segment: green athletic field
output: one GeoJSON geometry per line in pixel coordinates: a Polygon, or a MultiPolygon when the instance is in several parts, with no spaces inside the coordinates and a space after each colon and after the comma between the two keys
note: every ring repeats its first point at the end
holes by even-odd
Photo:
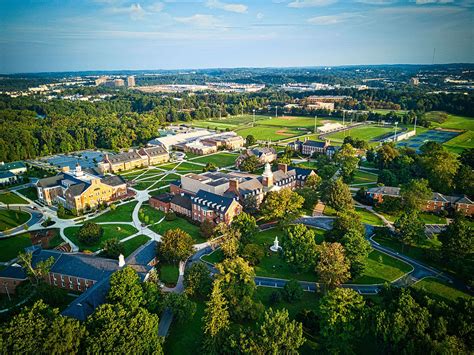
{"type": "Polygon", "coordinates": [[[328,139],[336,141],[343,141],[345,137],[350,136],[352,137],[369,141],[377,138],[389,133],[393,132],[393,127],[364,126],[360,126],[362,127],[357,127],[347,131],[339,132],[334,133],[327,136],[328,139]]]}

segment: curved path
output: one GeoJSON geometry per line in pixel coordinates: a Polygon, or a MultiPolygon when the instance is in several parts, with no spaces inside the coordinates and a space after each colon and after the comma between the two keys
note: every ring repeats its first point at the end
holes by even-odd
{"type": "MultiPolygon", "coordinates": [[[[0,238],[4,237],[8,237],[25,232],[25,224],[28,228],[28,230],[36,225],[41,223],[43,218],[43,213],[39,210],[27,205],[10,204],[9,209],[13,211],[20,209],[22,211],[30,214],[30,218],[27,222],[10,229],[6,231],[0,232],[0,238]]],[[[7,208],[0,207],[0,209],[5,209],[7,208]]]]}

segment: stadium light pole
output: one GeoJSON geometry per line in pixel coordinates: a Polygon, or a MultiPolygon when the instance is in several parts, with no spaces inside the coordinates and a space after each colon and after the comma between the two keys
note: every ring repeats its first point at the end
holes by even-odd
{"type": "Polygon", "coordinates": [[[275,109],[275,113],[276,111],[275,116],[277,119],[278,115],[278,107],[276,104],[275,109]]]}
{"type": "Polygon", "coordinates": [[[253,123],[252,127],[254,127],[255,123],[255,109],[253,109],[253,123]]]}
{"type": "Polygon", "coordinates": [[[316,135],[317,131],[317,115],[315,115],[314,126],[314,132],[316,135]]]}
{"type": "Polygon", "coordinates": [[[416,135],[416,128],[417,120],[417,116],[415,116],[414,125],[414,131],[416,135]]]}
{"type": "Polygon", "coordinates": [[[394,133],[393,143],[394,142],[396,142],[396,137],[398,122],[395,122],[394,133]]]}

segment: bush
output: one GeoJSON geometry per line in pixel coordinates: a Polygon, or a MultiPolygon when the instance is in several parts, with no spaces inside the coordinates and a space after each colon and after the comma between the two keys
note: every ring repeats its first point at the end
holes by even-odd
{"type": "Polygon", "coordinates": [[[119,242],[120,241],[116,238],[106,240],[103,244],[103,255],[108,258],[112,258],[115,259],[119,257],[119,255],[124,253],[124,248],[123,244],[119,242]]]}
{"type": "Polygon", "coordinates": [[[166,221],[172,221],[176,220],[177,217],[174,211],[170,211],[166,213],[165,218],[166,221]]]}
{"type": "Polygon", "coordinates": [[[303,295],[303,290],[299,283],[295,280],[290,280],[290,281],[286,283],[283,289],[283,295],[286,300],[291,303],[302,299],[303,295]]]}
{"type": "Polygon", "coordinates": [[[91,222],[85,222],[80,228],[78,234],[78,239],[83,243],[87,245],[93,245],[95,244],[99,241],[103,234],[103,230],[101,226],[95,223],[91,222]]]}
{"type": "Polygon", "coordinates": [[[282,300],[283,299],[281,291],[277,290],[271,293],[269,298],[269,302],[271,305],[275,305],[279,304],[282,300]]]}
{"type": "Polygon", "coordinates": [[[208,239],[213,235],[215,227],[215,224],[211,221],[206,219],[205,221],[200,224],[200,233],[204,238],[208,239]]]}
{"type": "Polygon", "coordinates": [[[264,256],[264,252],[263,247],[260,246],[256,244],[247,244],[244,248],[242,254],[243,258],[247,260],[249,264],[254,266],[255,265],[259,264],[261,260],[264,256]]]}

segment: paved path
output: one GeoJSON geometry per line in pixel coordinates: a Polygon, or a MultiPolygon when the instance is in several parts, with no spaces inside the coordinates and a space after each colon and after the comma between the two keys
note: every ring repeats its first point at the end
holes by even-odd
{"type": "MultiPolygon", "coordinates": [[[[28,221],[18,226],[3,232],[0,232],[0,239],[3,237],[9,237],[14,235],[23,233],[28,230],[29,230],[39,224],[43,221],[43,214],[40,210],[32,208],[35,206],[31,206],[22,204],[10,204],[9,207],[10,210],[15,211],[21,210],[21,211],[29,213],[30,217],[28,221]],[[29,228],[25,230],[25,224],[29,228]]],[[[0,209],[6,209],[6,207],[0,206],[0,209]]]]}

